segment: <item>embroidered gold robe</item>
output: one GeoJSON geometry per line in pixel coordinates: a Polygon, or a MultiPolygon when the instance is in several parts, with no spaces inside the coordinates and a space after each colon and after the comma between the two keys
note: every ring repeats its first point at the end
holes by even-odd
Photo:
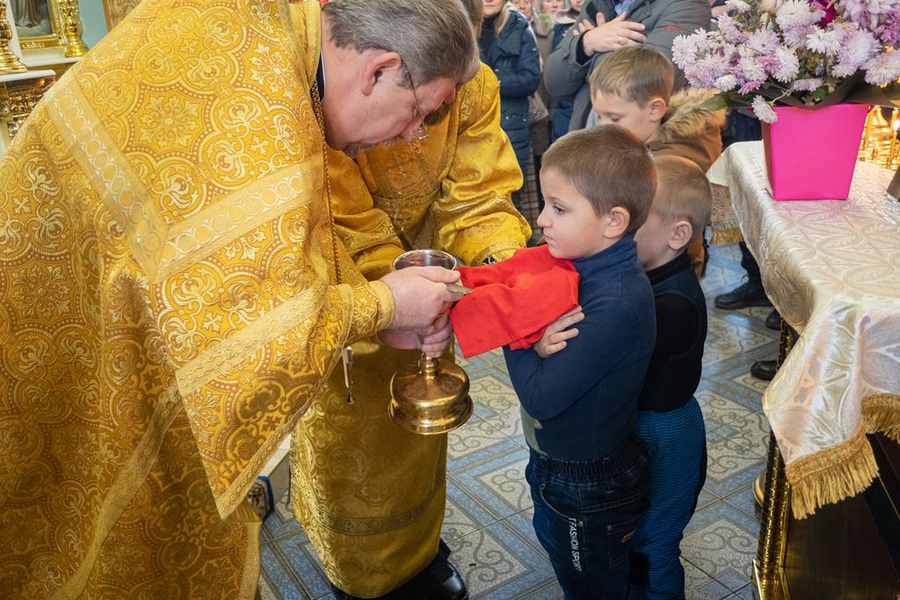
{"type": "MultiPolygon", "coordinates": [[[[335,369],[324,388],[293,433],[292,496],[294,511],[318,551],[330,580],[346,592],[361,597],[376,597],[395,589],[423,569],[436,555],[445,504],[446,436],[420,436],[403,431],[388,419],[389,381],[398,366],[415,362],[419,353],[398,351],[369,341],[353,345],[352,394],[354,402],[350,405],[342,369],[335,369]]],[[[479,74],[461,89],[448,117],[436,126],[428,128],[429,137],[421,142],[376,147],[353,161],[332,152],[329,156],[339,235],[363,273],[371,279],[389,272],[393,259],[408,248],[442,248],[470,264],[479,264],[490,255],[502,260],[524,245],[531,232],[524,218],[515,209],[509,196],[523,181],[512,149],[500,126],[499,85],[493,72],[483,64],[479,74]]]]}
{"type": "Polygon", "coordinates": [[[392,319],[393,304],[386,285],[366,283],[334,238],[325,191],[324,141],[309,94],[318,60],[319,3],[260,0],[147,0],[50,89],[0,163],[0,591],[11,598],[253,598],[259,571],[258,520],[243,500],[251,483],[312,398],[347,343],[370,336],[392,319]]]}

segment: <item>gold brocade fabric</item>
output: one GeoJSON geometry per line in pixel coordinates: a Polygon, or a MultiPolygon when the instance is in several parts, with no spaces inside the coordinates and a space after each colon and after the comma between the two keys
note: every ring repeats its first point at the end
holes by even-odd
{"type": "Polygon", "coordinates": [[[762,142],[746,142],[728,147],[717,165],[727,180],[733,205],[747,244],[759,263],[766,292],[786,322],[801,334],[764,395],[764,408],[785,461],[787,477],[792,486],[792,508],[797,517],[807,516],[826,503],[835,502],[864,490],[877,472],[872,450],[862,433],[877,430],[896,437],[900,427],[900,204],[884,193],[893,173],[867,163],[857,164],[849,199],[845,201],[774,201],[769,193],[762,142]]]}
{"type": "MultiPolygon", "coordinates": [[[[420,142],[379,146],[362,154],[357,161],[376,209],[390,220],[404,248],[442,248],[470,265],[478,265],[489,256],[501,259],[511,256],[531,234],[528,223],[516,210],[510,198],[511,193],[521,187],[522,177],[507,137],[500,127],[499,83],[490,68],[483,64],[477,75],[460,90],[449,115],[439,124],[428,128],[428,137],[420,142]]],[[[338,231],[358,265],[367,266],[358,256],[360,227],[343,227],[343,219],[361,210],[357,205],[346,206],[343,195],[336,190],[334,195],[342,205],[338,212],[338,231]]],[[[372,230],[374,225],[365,225],[362,230],[372,230]]]]}
{"type": "Polygon", "coordinates": [[[366,284],[342,251],[337,258],[324,190],[324,144],[308,91],[318,61],[319,5],[258,0],[146,0],[47,93],[0,162],[0,591],[5,598],[250,598],[255,594],[259,567],[258,520],[242,500],[259,471],[309,403],[346,343],[370,335],[393,317],[390,293],[383,284],[366,284]],[[342,261],[343,285],[335,285],[335,261],[342,261]]]}
{"type": "MultiPolygon", "coordinates": [[[[390,379],[399,366],[415,363],[419,354],[362,342],[353,345],[352,394],[354,402],[350,405],[341,367],[334,370],[324,390],[298,424],[293,437],[292,500],[294,511],[322,560],[329,579],[347,593],[363,597],[377,597],[395,589],[422,570],[436,555],[445,505],[446,435],[424,436],[404,432],[389,419],[390,379]]],[[[448,117],[441,124],[428,128],[429,136],[424,142],[379,147],[364,154],[357,165],[340,153],[329,154],[338,233],[366,277],[375,278],[389,271],[394,258],[408,248],[439,248],[476,265],[490,255],[503,259],[525,245],[531,230],[510,201],[510,193],[521,185],[521,175],[512,149],[499,124],[499,87],[493,72],[484,65],[478,75],[462,87],[448,117]]]]}

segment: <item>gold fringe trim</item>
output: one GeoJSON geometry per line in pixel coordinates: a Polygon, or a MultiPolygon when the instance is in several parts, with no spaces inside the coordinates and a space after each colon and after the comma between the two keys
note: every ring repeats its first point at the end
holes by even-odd
{"type": "Polygon", "coordinates": [[[869,486],[877,475],[878,469],[871,447],[866,437],[866,433],[880,432],[900,443],[900,394],[880,393],[864,397],[861,402],[862,426],[848,441],[793,462],[785,467],[785,474],[791,486],[791,503],[794,517],[798,519],[811,515],[820,507],[859,494],[869,486]]]}
{"type": "Polygon", "coordinates": [[[865,397],[861,400],[863,421],[867,431],[871,433],[880,432],[900,443],[900,395],[887,393],[873,394],[865,397]]]}
{"type": "Polygon", "coordinates": [[[716,246],[725,245],[733,243],[737,243],[743,241],[743,237],[740,228],[736,226],[726,227],[714,227],[712,229],[712,234],[710,244],[716,246]]]}
{"type": "Polygon", "coordinates": [[[804,457],[785,466],[785,472],[787,479],[791,486],[791,505],[793,514],[796,519],[801,519],[811,515],[821,506],[838,502],[863,491],[871,484],[877,474],[877,467],[873,452],[865,436],[866,432],[865,427],[861,427],[848,441],[804,457]]]}

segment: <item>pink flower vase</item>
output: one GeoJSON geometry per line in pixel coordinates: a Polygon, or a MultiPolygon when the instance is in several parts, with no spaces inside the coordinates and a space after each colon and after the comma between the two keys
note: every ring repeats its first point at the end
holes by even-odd
{"type": "Polygon", "coordinates": [[[774,107],[779,119],[773,124],[761,124],[769,180],[774,200],[804,200],[833,199],[844,200],[848,197],[868,108],[865,104],[839,104],[821,109],[809,109],[790,107],[774,107]]]}

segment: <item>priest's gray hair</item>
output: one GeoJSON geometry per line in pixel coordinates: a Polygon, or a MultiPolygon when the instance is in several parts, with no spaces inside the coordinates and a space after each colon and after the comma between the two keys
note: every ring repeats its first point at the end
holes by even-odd
{"type": "Polygon", "coordinates": [[[337,46],[343,48],[351,47],[361,52],[374,48],[398,53],[415,85],[427,84],[439,78],[449,78],[461,85],[474,77],[480,66],[479,53],[471,19],[460,0],[331,0],[322,7],[331,28],[331,41],[337,46]]]}

